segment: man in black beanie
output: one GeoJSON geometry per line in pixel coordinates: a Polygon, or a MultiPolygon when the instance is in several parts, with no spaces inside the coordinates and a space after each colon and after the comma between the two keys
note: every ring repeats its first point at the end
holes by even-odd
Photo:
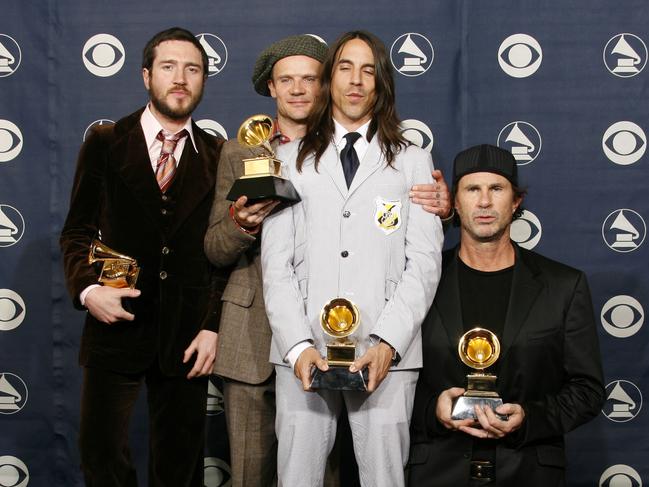
{"type": "Polygon", "coordinates": [[[454,164],[452,197],[461,231],[460,245],[443,254],[442,276],[434,302],[422,327],[423,349],[423,368],[419,377],[412,420],[412,442],[409,477],[410,485],[447,486],[499,485],[504,486],[565,486],[564,434],[596,416],[605,400],[596,326],[586,277],[582,272],[519,247],[510,240],[511,222],[522,213],[521,205],[525,192],[519,187],[516,162],[511,153],[495,146],[479,145],[459,153],[454,164]],[[453,404],[465,393],[466,375],[477,371],[463,365],[458,353],[458,345],[462,336],[478,326],[495,334],[501,344],[500,357],[486,371],[496,375],[496,391],[505,403],[495,408],[475,406],[471,412],[476,419],[452,419],[453,404]]]}

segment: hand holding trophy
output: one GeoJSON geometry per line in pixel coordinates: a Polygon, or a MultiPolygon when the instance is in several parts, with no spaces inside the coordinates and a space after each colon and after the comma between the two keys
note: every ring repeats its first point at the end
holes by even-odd
{"type": "Polygon", "coordinates": [[[356,339],[351,336],[360,324],[360,314],[355,304],[344,298],[333,298],[323,308],[320,315],[321,327],[326,334],[333,338],[327,344],[327,358],[329,369],[325,372],[315,369],[310,389],[349,390],[356,390],[365,391],[367,387],[368,373],[367,369],[356,372],[350,372],[349,368],[356,358],[356,339]]]}
{"type": "Polygon", "coordinates": [[[477,371],[467,375],[467,391],[454,401],[451,418],[455,420],[470,419],[477,419],[474,410],[475,406],[489,406],[501,420],[507,420],[507,416],[496,413],[495,409],[504,403],[495,390],[496,376],[483,371],[496,362],[500,354],[500,343],[496,335],[490,331],[482,328],[475,328],[462,335],[458,347],[458,354],[463,363],[477,371]]]}
{"type": "Polygon", "coordinates": [[[275,158],[275,154],[270,144],[270,139],[273,132],[273,120],[269,115],[259,114],[250,117],[243,122],[237,133],[237,140],[242,147],[254,148],[262,147],[267,154],[243,160],[244,168],[244,175],[235,181],[226,198],[231,201],[235,201],[242,196],[247,196],[249,202],[267,199],[278,200],[290,204],[300,201],[299,195],[290,181],[281,177],[281,161],[275,158]]]}

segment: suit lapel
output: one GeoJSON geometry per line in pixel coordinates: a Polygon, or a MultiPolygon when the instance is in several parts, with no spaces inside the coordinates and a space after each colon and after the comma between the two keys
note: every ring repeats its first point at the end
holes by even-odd
{"type": "Polygon", "coordinates": [[[442,276],[442,280],[439,284],[435,302],[441,318],[442,323],[447,333],[450,343],[456,347],[464,331],[462,318],[458,276],[457,247],[450,257],[450,260],[443,270],[442,276]]]}
{"type": "Polygon", "coordinates": [[[332,140],[321,158],[318,167],[322,169],[328,175],[344,199],[348,196],[348,191],[337,149],[332,140]]]}
{"type": "Polygon", "coordinates": [[[538,297],[541,290],[542,286],[535,277],[535,272],[527,264],[522,256],[519,248],[515,245],[516,256],[508,309],[506,318],[504,328],[501,346],[501,360],[505,357],[512,344],[516,339],[535,301],[538,297]]]}
{"type": "Polygon", "coordinates": [[[210,171],[210,165],[216,166],[217,162],[216,157],[198,134],[199,129],[195,124],[193,128],[198,154],[194,149],[190,139],[186,141],[178,167],[179,173],[174,184],[179,184],[176,194],[176,208],[169,232],[170,237],[176,231],[204,198],[207,193],[214,188],[214,171],[210,171]]]}
{"type": "Polygon", "coordinates": [[[148,151],[138,116],[137,121],[124,137],[118,139],[113,148],[112,157],[118,158],[117,165],[117,170],[122,180],[132,193],[134,197],[154,221],[158,222],[160,218],[160,201],[161,195],[158,184],[155,178],[148,155],[148,151]]]}

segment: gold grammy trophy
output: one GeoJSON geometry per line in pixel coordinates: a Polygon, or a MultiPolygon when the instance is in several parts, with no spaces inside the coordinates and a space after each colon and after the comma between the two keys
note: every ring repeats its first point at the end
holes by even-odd
{"type": "Polygon", "coordinates": [[[227,196],[227,200],[234,201],[244,195],[251,201],[266,199],[280,200],[289,204],[300,201],[299,195],[290,181],[281,177],[281,161],[275,158],[275,154],[269,142],[273,132],[273,120],[269,115],[259,114],[250,117],[243,122],[237,133],[237,140],[242,147],[253,148],[262,147],[267,154],[243,160],[244,168],[244,175],[235,181],[227,196]]]}
{"type": "Polygon", "coordinates": [[[98,263],[102,263],[101,272],[97,282],[110,287],[119,288],[134,288],[136,284],[140,269],[135,259],[111,249],[100,240],[94,239],[91,244],[88,257],[88,263],[91,265],[98,263]]]}
{"type": "Polygon", "coordinates": [[[311,389],[350,390],[366,390],[366,386],[368,374],[367,369],[353,373],[348,370],[356,358],[356,340],[352,335],[357,329],[360,324],[360,315],[358,309],[354,303],[344,298],[333,298],[323,308],[320,315],[320,324],[325,333],[332,338],[327,344],[327,358],[329,370],[325,372],[315,369],[311,385],[311,389]]]}
{"type": "MultiPolygon", "coordinates": [[[[458,347],[458,354],[463,363],[477,371],[467,375],[467,388],[465,393],[454,401],[451,418],[455,420],[468,419],[476,419],[474,406],[489,406],[494,412],[497,407],[504,403],[495,390],[496,376],[484,371],[496,362],[500,354],[500,343],[496,335],[487,329],[475,328],[462,335],[458,347]]],[[[506,420],[507,416],[495,413],[501,420],[506,420]]]]}

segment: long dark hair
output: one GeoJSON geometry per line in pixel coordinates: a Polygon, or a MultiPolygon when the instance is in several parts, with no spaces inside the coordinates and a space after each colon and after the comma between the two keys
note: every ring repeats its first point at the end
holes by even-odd
{"type": "Polygon", "coordinates": [[[373,115],[368,129],[367,136],[368,142],[376,133],[382,151],[388,165],[391,166],[397,153],[408,144],[406,140],[401,134],[400,121],[396,113],[395,100],[395,90],[391,64],[386,50],[381,40],[370,32],[361,30],[344,33],[331,47],[322,68],[321,87],[320,93],[313,110],[307,121],[307,131],[300,144],[297,160],[297,168],[300,172],[304,161],[311,153],[315,154],[315,166],[317,171],[319,161],[332,139],[335,131],[332,115],[331,84],[335,64],[344,45],[350,40],[359,39],[365,42],[372,51],[375,67],[374,71],[376,100],[373,109],[373,115]]]}

